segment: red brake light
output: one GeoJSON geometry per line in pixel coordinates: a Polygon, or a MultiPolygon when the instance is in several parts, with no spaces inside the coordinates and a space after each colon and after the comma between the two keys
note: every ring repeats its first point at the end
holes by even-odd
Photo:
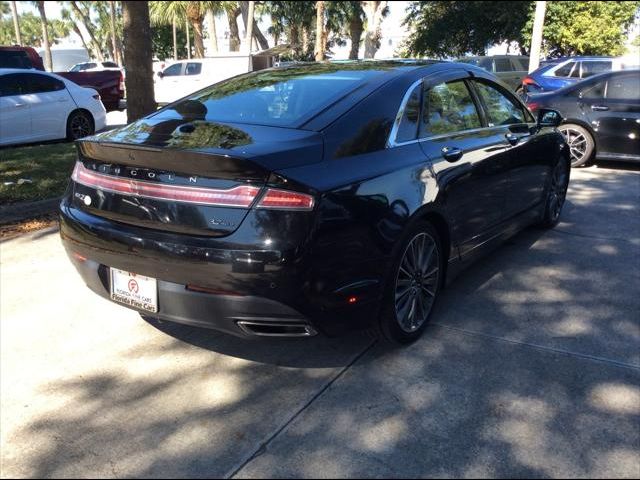
{"type": "Polygon", "coordinates": [[[243,185],[224,190],[219,189],[162,184],[119,177],[103,174],[87,169],[81,162],[77,162],[72,175],[72,181],[89,187],[129,196],[133,196],[214,206],[224,206],[249,208],[261,190],[259,187],[243,185]]]}
{"type": "Polygon", "coordinates": [[[528,103],[527,106],[532,112],[534,112],[539,109],[540,104],[533,102],[532,103],[528,103]]]}
{"type": "Polygon", "coordinates": [[[537,86],[538,85],[533,78],[527,76],[523,79],[522,83],[526,85],[533,85],[537,86]]]}
{"type": "Polygon", "coordinates": [[[296,192],[274,189],[269,188],[256,207],[261,208],[296,210],[312,210],[314,203],[314,198],[310,195],[296,192]]]}

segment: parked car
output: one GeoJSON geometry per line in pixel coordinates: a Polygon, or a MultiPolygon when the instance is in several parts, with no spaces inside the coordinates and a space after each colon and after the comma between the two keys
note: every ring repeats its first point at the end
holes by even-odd
{"type": "MultiPolygon", "coordinates": [[[[57,72],[57,74],[81,86],[97,90],[107,111],[119,110],[124,108],[125,87],[124,82],[124,70],[107,70],[103,71],[95,71],[57,72]]],[[[13,47],[0,46],[0,68],[16,68],[45,70],[41,58],[34,48],[17,46],[13,47]]],[[[55,51],[60,59],[78,58],[82,53],[82,49],[62,49],[55,51]]]]}
{"type": "Polygon", "coordinates": [[[80,72],[95,71],[116,70],[121,71],[122,69],[115,62],[109,61],[105,61],[101,62],[98,61],[94,62],[85,62],[76,64],[67,71],[72,72],[80,72]]]}
{"type": "Polygon", "coordinates": [[[526,100],[531,111],[549,108],[557,109],[565,119],[559,129],[566,137],[571,150],[571,161],[573,166],[582,166],[594,158],[640,161],[640,70],[626,70],[601,74],[553,92],[529,95],[526,100]]]}
{"type": "MultiPolygon", "coordinates": [[[[618,57],[568,57],[556,63],[546,64],[525,77],[524,77],[519,93],[525,94],[530,93],[539,93],[551,91],[576,83],[591,76],[610,71],[615,71],[634,67],[634,63],[626,59],[618,57]]],[[[638,64],[636,61],[635,65],[637,69],[638,64]]]]}
{"type": "Polygon", "coordinates": [[[30,47],[12,46],[0,46],[0,68],[12,68],[45,70],[42,59],[34,49],[30,47]]]}
{"type": "Polygon", "coordinates": [[[527,75],[529,63],[529,56],[503,55],[496,55],[494,56],[471,56],[460,58],[458,61],[475,65],[495,74],[500,79],[514,90],[520,86],[524,77],[527,75]]]}
{"type": "Polygon", "coordinates": [[[13,69],[0,69],[0,145],[5,145],[61,139],[75,140],[90,135],[104,127],[106,123],[106,112],[98,94],[95,90],[81,87],[66,79],[54,74],[35,70],[13,69]]]}
{"type": "Polygon", "coordinates": [[[569,152],[563,136],[554,127],[562,120],[557,112],[542,111],[537,122],[523,103],[485,70],[461,63],[369,61],[307,64],[256,72],[218,83],[127,126],[77,142],[79,157],[60,211],[62,241],[80,275],[92,291],[150,317],[212,328],[244,336],[310,336],[319,332],[334,335],[346,329],[376,327],[388,339],[401,343],[413,341],[423,332],[441,288],[467,264],[496,243],[532,223],[551,228],[558,222],[569,180],[569,152]]]}

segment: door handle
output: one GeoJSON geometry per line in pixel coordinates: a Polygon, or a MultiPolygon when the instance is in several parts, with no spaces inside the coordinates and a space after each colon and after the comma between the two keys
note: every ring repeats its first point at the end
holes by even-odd
{"type": "Polygon", "coordinates": [[[450,162],[455,162],[462,158],[463,154],[462,149],[455,147],[443,147],[441,151],[444,159],[450,162]]]}
{"type": "Polygon", "coordinates": [[[520,138],[512,133],[507,133],[505,136],[506,139],[511,146],[514,146],[518,143],[519,139],[520,138]]]}
{"type": "Polygon", "coordinates": [[[15,109],[16,108],[20,108],[25,107],[28,105],[24,104],[14,104],[15,109]]]}
{"type": "Polygon", "coordinates": [[[608,111],[609,109],[609,107],[604,105],[592,105],[591,108],[594,111],[608,111]]]}

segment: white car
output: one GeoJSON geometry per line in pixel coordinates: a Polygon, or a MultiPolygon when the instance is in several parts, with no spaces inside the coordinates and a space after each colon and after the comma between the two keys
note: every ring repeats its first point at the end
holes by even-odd
{"type": "Polygon", "coordinates": [[[247,55],[231,53],[214,57],[176,61],[156,74],[154,78],[155,99],[158,104],[167,104],[179,99],[208,86],[239,74],[251,71],[251,58],[247,55]]]}
{"type": "Polygon", "coordinates": [[[71,72],[99,71],[112,70],[123,70],[115,62],[107,61],[102,62],[85,62],[76,64],[67,71],[71,72]]]}
{"type": "Polygon", "coordinates": [[[82,87],[66,79],[54,74],[35,70],[13,69],[0,69],[0,145],[5,145],[61,139],[75,140],[92,134],[104,128],[106,124],[106,112],[98,93],[93,89],[82,87]]]}

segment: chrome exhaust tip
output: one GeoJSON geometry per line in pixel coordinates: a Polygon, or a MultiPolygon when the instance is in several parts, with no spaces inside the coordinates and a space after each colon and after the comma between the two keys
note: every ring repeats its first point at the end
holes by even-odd
{"type": "Polygon", "coordinates": [[[310,325],[305,323],[275,322],[267,322],[240,320],[236,322],[238,326],[244,333],[254,336],[275,337],[311,337],[317,335],[317,331],[310,325]]]}

